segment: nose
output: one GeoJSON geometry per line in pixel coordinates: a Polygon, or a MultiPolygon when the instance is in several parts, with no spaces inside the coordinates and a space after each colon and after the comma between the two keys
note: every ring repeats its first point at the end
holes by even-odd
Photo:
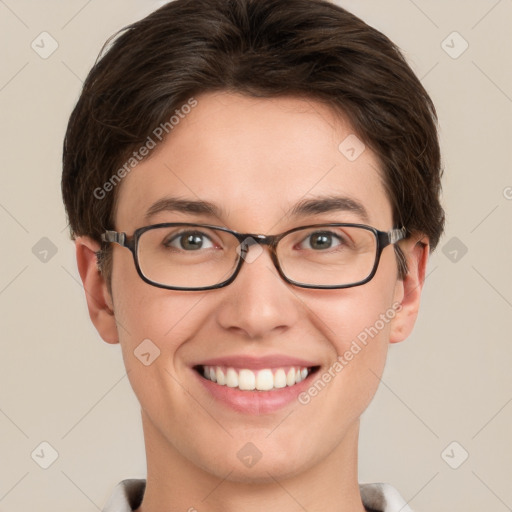
{"type": "Polygon", "coordinates": [[[241,333],[249,339],[256,339],[286,331],[298,321],[301,315],[300,310],[301,303],[290,286],[280,276],[271,258],[268,247],[258,244],[253,244],[248,249],[241,269],[235,280],[223,290],[223,299],[218,309],[217,318],[218,323],[226,330],[241,333]]]}

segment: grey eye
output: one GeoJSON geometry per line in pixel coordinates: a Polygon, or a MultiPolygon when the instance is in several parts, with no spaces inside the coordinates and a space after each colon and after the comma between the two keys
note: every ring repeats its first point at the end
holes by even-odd
{"type": "Polygon", "coordinates": [[[209,237],[205,234],[200,232],[192,232],[184,232],[174,236],[164,243],[167,247],[171,247],[182,250],[189,251],[196,251],[202,249],[212,248],[213,244],[209,237]]]}
{"type": "Polygon", "coordinates": [[[302,243],[304,248],[308,249],[319,250],[331,249],[342,244],[340,237],[331,232],[314,232],[307,236],[302,243]]]}

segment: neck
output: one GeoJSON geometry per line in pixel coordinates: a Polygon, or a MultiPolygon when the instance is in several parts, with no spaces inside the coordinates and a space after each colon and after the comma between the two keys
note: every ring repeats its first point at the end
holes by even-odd
{"type": "Polygon", "coordinates": [[[229,471],[222,479],[191,462],[157,430],[149,418],[142,413],[147,459],[147,482],[143,502],[136,512],[157,512],[163,510],[179,510],[193,512],[259,512],[263,510],[270,512],[289,512],[301,509],[311,512],[364,512],[357,479],[357,450],[359,423],[354,423],[338,446],[325,457],[311,464],[302,471],[296,471],[291,475],[272,474],[271,467],[256,482],[237,479],[229,471]]]}

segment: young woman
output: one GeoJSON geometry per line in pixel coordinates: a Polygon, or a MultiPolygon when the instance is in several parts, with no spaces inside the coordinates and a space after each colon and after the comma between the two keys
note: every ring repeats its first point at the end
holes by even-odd
{"type": "Polygon", "coordinates": [[[407,338],[416,319],[429,251],[435,248],[443,229],[444,215],[439,202],[441,167],[434,105],[390,39],[338,6],[319,0],[175,0],[120,33],[91,71],[69,123],[64,146],[63,192],[91,319],[105,342],[120,343],[129,379],[141,406],[147,458],[147,480],[124,480],[115,490],[105,512],[205,511],[408,511],[406,503],[391,485],[357,483],[358,421],[374,395],[385,364],[388,345],[407,338]]]}

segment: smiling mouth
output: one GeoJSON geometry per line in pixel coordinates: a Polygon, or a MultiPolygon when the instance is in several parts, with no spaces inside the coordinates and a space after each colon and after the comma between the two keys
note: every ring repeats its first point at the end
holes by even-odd
{"type": "Polygon", "coordinates": [[[244,368],[237,369],[232,367],[220,366],[207,366],[199,365],[193,368],[204,378],[219,385],[237,389],[243,391],[267,391],[278,390],[287,387],[291,387],[303,381],[318,370],[320,366],[306,367],[297,366],[274,368],[267,368],[255,370],[244,368]]]}

